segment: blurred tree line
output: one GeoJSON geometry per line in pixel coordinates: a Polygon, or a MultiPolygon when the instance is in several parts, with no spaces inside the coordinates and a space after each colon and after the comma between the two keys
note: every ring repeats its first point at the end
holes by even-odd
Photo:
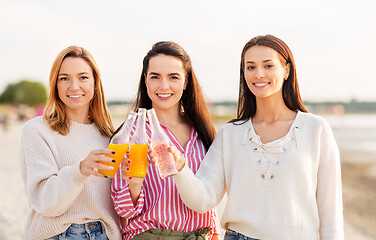
{"type": "Polygon", "coordinates": [[[42,104],[45,104],[47,99],[47,92],[45,86],[41,83],[36,81],[22,80],[17,83],[8,84],[5,89],[0,96],[0,104],[9,104],[17,106],[23,104],[32,107],[42,104]]]}

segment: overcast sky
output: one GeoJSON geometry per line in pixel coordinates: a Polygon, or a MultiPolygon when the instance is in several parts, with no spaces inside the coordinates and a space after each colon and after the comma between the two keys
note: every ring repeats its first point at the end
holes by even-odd
{"type": "Polygon", "coordinates": [[[348,101],[352,99],[376,101],[376,18],[374,0],[316,0],[312,1],[296,0],[277,0],[259,1],[247,0],[219,1],[191,0],[187,1],[171,0],[166,1],[146,0],[81,1],[77,0],[53,1],[0,0],[0,93],[6,85],[24,79],[39,80],[47,86],[49,73],[54,59],[61,50],[70,45],[80,45],[91,52],[99,66],[101,73],[107,100],[130,100],[134,98],[142,67],[142,59],[155,41],[172,40],[183,46],[191,57],[194,69],[204,92],[210,101],[237,100],[238,91],[240,56],[244,44],[253,36],[271,33],[287,43],[294,54],[302,98],[307,101],[336,100],[348,101]]]}

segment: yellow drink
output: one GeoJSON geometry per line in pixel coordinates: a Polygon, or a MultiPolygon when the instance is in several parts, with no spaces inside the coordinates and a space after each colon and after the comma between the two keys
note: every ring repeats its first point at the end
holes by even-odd
{"type": "Polygon", "coordinates": [[[148,150],[148,145],[135,144],[131,144],[130,148],[130,152],[129,159],[131,160],[131,164],[128,164],[129,171],[126,176],[141,177],[145,177],[149,162],[147,158],[148,150]]]}
{"type": "Polygon", "coordinates": [[[107,154],[104,156],[111,158],[115,160],[115,163],[101,162],[101,164],[109,166],[113,166],[115,168],[112,170],[104,170],[98,169],[98,172],[106,176],[113,178],[118,170],[119,166],[123,159],[125,154],[126,154],[128,148],[128,144],[109,144],[108,149],[112,150],[116,153],[113,155],[107,155],[107,154]]]}

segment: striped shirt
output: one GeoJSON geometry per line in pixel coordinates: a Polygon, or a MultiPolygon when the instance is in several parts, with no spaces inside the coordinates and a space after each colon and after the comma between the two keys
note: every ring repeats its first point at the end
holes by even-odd
{"type": "MultiPolygon", "coordinates": [[[[131,239],[136,235],[153,228],[162,228],[177,231],[189,232],[204,228],[213,228],[209,235],[209,240],[213,234],[219,234],[219,227],[215,209],[210,210],[204,214],[200,214],[188,208],[182,201],[175,185],[174,178],[170,177],[163,179],[160,178],[157,168],[150,163],[147,174],[143,183],[141,193],[135,207],[131,199],[128,183],[121,176],[121,167],[118,171],[112,181],[112,193],[111,195],[115,209],[119,216],[128,219],[128,225],[122,228],[123,240],[127,240],[131,239]]],[[[180,144],[172,132],[166,127],[160,124],[170,139],[170,144],[175,146],[185,156],[187,166],[195,173],[198,169],[203,158],[206,152],[205,148],[196,131],[192,127],[189,140],[184,149],[180,144]]],[[[147,133],[150,139],[151,132],[148,120],[146,126],[147,133]]]]}

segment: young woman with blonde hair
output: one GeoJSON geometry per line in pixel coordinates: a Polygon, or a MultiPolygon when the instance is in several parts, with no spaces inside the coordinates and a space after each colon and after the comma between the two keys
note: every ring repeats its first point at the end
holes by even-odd
{"type": "Polygon", "coordinates": [[[96,63],[90,53],[82,47],[72,46],[65,49],[58,55],[53,64],[50,75],[50,94],[43,117],[37,117],[28,121],[24,126],[21,139],[20,158],[21,172],[29,205],[29,209],[24,234],[26,239],[121,239],[119,228],[119,219],[113,208],[110,197],[110,190],[111,180],[98,173],[98,169],[108,170],[108,166],[102,165],[99,161],[112,162],[111,158],[104,155],[112,156],[113,152],[107,149],[108,141],[114,131],[111,119],[106,106],[101,79],[96,63]]]}

